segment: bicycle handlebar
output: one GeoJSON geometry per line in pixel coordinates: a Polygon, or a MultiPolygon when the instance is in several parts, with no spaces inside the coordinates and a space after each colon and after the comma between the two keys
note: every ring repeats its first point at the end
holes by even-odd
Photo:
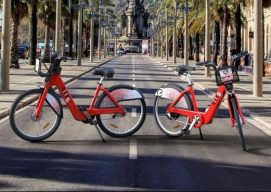
{"type": "Polygon", "coordinates": [[[236,61],[242,59],[240,58],[245,57],[249,55],[249,53],[247,52],[243,52],[238,54],[237,54],[233,56],[232,57],[231,65],[233,65],[236,61]]]}
{"type": "MultiPolygon", "coordinates": [[[[60,65],[62,60],[67,58],[65,57],[59,57],[58,54],[53,54],[50,60],[51,60],[51,63],[49,69],[45,64],[45,66],[48,71],[45,73],[44,73],[40,71],[38,72],[39,76],[43,77],[50,78],[50,76],[51,76],[53,72],[61,72],[61,68],[60,65]]],[[[42,59],[40,56],[39,60],[42,61],[42,59]]],[[[41,66],[41,61],[40,64],[41,66]]]]}
{"type": "MultiPolygon", "coordinates": [[[[195,65],[199,67],[199,66],[212,67],[215,71],[217,68],[217,67],[214,62],[210,61],[206,61],[202,62],[199,62],[195,65]]],[[[232,57],[231,65],[235,65],[233,64],[238,60],[239,60],[243,57],[245,57],[249,55],[249,53],[247,52],[244,52],[237,54],[233,56],[232,57]]]]}
{"type": "Polygon", "coordinates": [[[210,61],[206,61],[204,62],[200,62],[195,65],[199,67],[200,66],[211,67],[215,70],[216,70],[216,66],[214,62],[210,61]]]}

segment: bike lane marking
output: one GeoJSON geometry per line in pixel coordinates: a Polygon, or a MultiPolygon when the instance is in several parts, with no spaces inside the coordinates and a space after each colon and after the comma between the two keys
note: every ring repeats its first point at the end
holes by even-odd
{"type": "MultiPolygon", "coordinates": [[[[132,160],[136,160],[137,158],[137,140],[135,139],[130,139],[129,155],[129,159],[132,160]]],[[[132,77],[133,75],[133,82],[132,86],[135,87],[136,87],[135,82],[135,62],[134,55],[132,55],[132,60],[133,72],[132,77]]]]}
{"type": "Polygon", "coordinates": [[[129,159],[132,160],[136,160],[137,158],[137,140],[135,139],[130,139],[130,143],[129,154],[129,159]]]}
{"type": "Polygon", "coordinates": [[[132,55],[132,61],[133,71],[133,75],[132,73],[133,78],[131,79],[133,79],[133,83],[132,86],[135,87],[136,87],[135,82],[135,78],[136,80],[135,75],[135,64],[134,55],[132,55]]]}

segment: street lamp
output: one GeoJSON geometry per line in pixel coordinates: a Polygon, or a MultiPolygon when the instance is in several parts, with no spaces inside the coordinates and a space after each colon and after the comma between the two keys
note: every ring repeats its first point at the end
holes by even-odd
{"type": "Polygon", "coordinates": [[[81,66],[82,49],[82,24],[83,20],[82,22],[83,16],[83,6],[86,4],[83,4],[82,0],[78,0],[80,1],[78,2],[80,7],[79,6],[78,21],[78,48],[77,55],[78,53],[77,57],[78,57],[77,61],[77,65],[80,66],[81,66]]]}
{"type": "Polygon", "coordinates": [[[94,13],[94,0],[91,0],[90,4],[91,8],[91,22],[90,26],[91,28],[90,32],[91,30],[90,35],[90,62],[93,62],[94,58],[94,18],[92,16],[94,13]]]}
{"type": "Polygon", "coordinates": [[[170,60],[169,59],[168,43],[168,8],[167,4],[165,8],[166,20],[166,61],[170,60]]]}
{"type": "Polygon", "coordinates": [[[98,13],[99,17],[99,21],[98,24],[99,22],[98,33],[98,59],[101,60],[101,24],[102,26],[101,21],[101,11],[102,7],[101,7],[103,2],[101,1],[103,0],[99,0],[99,15],[98,13]]]}
{"type": "Polygon", "coordinates": [[[176,45],[177,41],[176,43],[176,25],[177,9],[177,4],[176,0],[174,0],[174,13],[173,28],[173,42],[172,40],[173,44],[173,64],[176,64],[176,47],[177,49],[176,45]]]}
{"type": "Polygon", "coordinates": [[[61,47],[61,0],[56,0],[56,28],[55,32],[56,30],[55,35],[55,51],[59,51],[60,53],[61,47]]]}
{"type": "Polygon", "coordinates": [[[188,4],[188,0],[185,1],[185,6],[183,12],[184,10],[185,16],[185,33],[184,37],[185,35],[184,51],[184,64],[187,65],[188,65],[189,54],[188,53],[189,38],[188,29],[188,15],[189,9],[188,4]]]}
{"type": "Polygon", "coordinates": [[[254,52],[253,57],[254,55],[253,75],[253,96],[258,97],[262,97],[263,95],[263,52],[262,41],[263,35],[262,18],[263,10],[262,5],[263,1],[259,0],[254,0],[254,16],[255,22],[254,43],[254,52]]]}
{"type": "MultiPolygon", "coordinates": [[[[206,12],[205,27],[205,61],[209,61],[210,59],[210,0],[206,0],[205,5],[206,12]]],[[[205,70],[205,75],[206,77],[211,75],[210,72],[210,67],[206,67],[205,70]]]]}
{"type": "MultiPolygon", "coordinates": [[[[107,21],[106,15],[107,16],[106,14],[105,19],[104,17],[102,24],[103,28],[103,29],[104,44],[103,45],[104,51],[103,52],[104,58],[106,58],[107,50],[107,36],[106,38],[107,34],[107,24],[108,26],[107,21]]],[[[104,12],[106,13],[106,11],[104,12]]]]}

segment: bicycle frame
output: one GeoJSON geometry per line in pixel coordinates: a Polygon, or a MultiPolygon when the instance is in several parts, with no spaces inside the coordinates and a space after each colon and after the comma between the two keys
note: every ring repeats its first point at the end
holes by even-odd
{"type": "MultiPolygon", "coordinates": [[[[210,124],[223,100],[225,95],[227,91],[225,85],[223,85],[219,86],[213,98],[209,107],[210,108],[207,108],[205,112],[201,112],[199,111],[196,99],[194,90],[192,85],[189,85],[186,89],[182,91],[179,95],[171,104],[167,109],[167,113],[174,113],[189,117],[189,123],[191,124],[193,120],[194,116],[199,118],[198,123],[193,127],[197,128],[201,128],[203,124],[204,125],[206,124],[210,124]],[[193,107],[193,111],[177,108],[175,108],[176,105],[181,99],[185,94],[189,94],[191,96],[193,107]]],[[[230,115],[232,126],[233,127],[235,122],[230,102],[230,95],[229,95],[227,99],[228,99],[228,108],[230,115]]],[[[233,93],[232,95],[236,101],[237,106],[239,114],[240,114],[243,124],[245,123],[243,115],[242,115],[238,100],[235,94],[233,93]]]]}
{"type": "MultiPolygon", "coordinates": [[[[59,74],[53,74],[49,82],[45,84],[44,90],[38,101],[35,112],[34,112],[36,119],[40,116],[42,109],[44,103],[49,90],[50,89],[54,86],[56,86],[65,102],[68,108],[73,116],[74,119],[78,121],[82,121],[86,119],[87,118],[85,114],[81,111],[79,110],[74,101],[72,97],[61,78],[59,74]]],[[[102,84],[98,84],[98,85],[95,92],[94,97],[91,102],[89,107],[87,109],[87,113],[91,116],[99,115],[101,114],[105,114],[120,113],[121,115],[125,115],[125,111],[122,106],[121,107],[115,99],[115,98],[111,96],[109,92],[104,88],[103,88],[102,84]],[[95,108],[95,105],[100,92],[104,92],[115,106],[116,107],[110,108],[95,108]]]]}

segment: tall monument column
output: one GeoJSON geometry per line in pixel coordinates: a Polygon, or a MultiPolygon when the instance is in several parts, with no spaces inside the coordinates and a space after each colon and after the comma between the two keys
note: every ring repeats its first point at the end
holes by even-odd
{"type": "Polygon", "coordinates": [[[130,0],[129,2],[128,0],[128,5],[127,9],[125,13],[126,13],[128,22],[127,23],[128,32],[127,36],[130,37],[137,37],[137,35],[135,29],[136,21],[134,17],[136,13],[136,1],[134,0],[130,0]]]}

